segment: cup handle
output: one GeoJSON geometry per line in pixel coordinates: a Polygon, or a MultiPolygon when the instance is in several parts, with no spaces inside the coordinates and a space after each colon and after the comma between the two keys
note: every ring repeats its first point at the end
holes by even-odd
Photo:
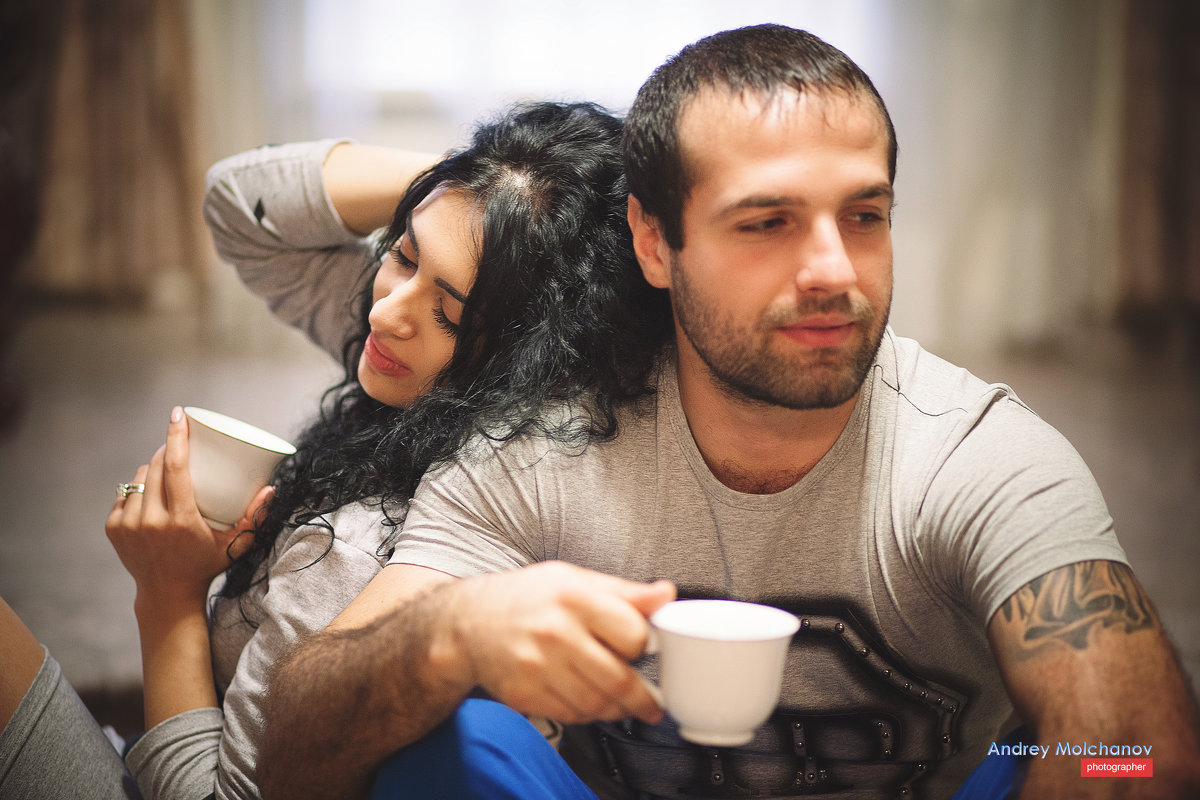
{"type": "MultiPolygon", "coordinates": [[[[638,677],[661,709],[666,707],[661,688],[642,673],[638,672],[638,677]]],[[[644,650],[642,655],[658,655],[660,648],[660,641],[656,631],[653,627],[648,627],[647,634],[647,638],[644,650]]]]}
{"type": "Polygon", "coordinates": [[[666,709],[665,702],[661,688],[640,672],[636,673],[646,689],[651,695],[660,708],[666,709]]]}

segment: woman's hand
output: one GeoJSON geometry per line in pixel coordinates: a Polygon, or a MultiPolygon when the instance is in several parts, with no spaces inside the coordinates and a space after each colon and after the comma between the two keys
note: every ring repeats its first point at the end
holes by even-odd
{"type": "Polygon", "coordinates": [[[250,546],[252,537],[249,532],[254,515],[271,497],[274,489],[266,487],[258,493],[236,525],[228,531],[215,530],[204,521],[196,505],[188,463],[188,431],[186,418],[179,407],[172,410],[166,443],[154,455],[149,464],[138,468],[132,482],[144,484],[144,492],[130,494],[115,501],[106,521],[106,533],[123,564],[137,584],[139,604],[204,603],[210,581],[250,546]]]}
{"type": "Polygon", "coordinates": [[[149,464],[139,467],[132,482],[144,484],[144,490],[116,499],[106,522],[106,534],[137,585],[135,608],[141,641],[144,688],[145,723],[148,729],[168,718],[188,710],[216,706],[206,612],[208,583],[248,547],[252,539],[248,532],[255,514],[270,499],[273,489],[265,488],[257,494],[240,521],[229,531],[214,530],[203,519],[196,504],[188,463],[188,424],[181,408],[176,407],[171,414],[166,443],[156,452],[149,464]]]}

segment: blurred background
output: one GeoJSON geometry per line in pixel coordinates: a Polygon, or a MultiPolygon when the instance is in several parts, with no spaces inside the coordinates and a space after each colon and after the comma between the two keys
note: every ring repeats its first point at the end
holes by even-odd
{"type": "Polygon", "coordinates": [[[285,436],[296,433],[337,371],[304,339],[278,325],[215,258],[199,215],[205,169],[218,158],[265,143],[333,136],[440,151],[459,144],[472,121],[518,98],[591,99],[623,112],[651,70],[686,43],[721,29],[770,21],[806,28],[842,48],[871,75],[893,114],[900,147],[895,224],[895,329],[990,380],[1007,383],[1076,445],[1097,476],[1136,571],[1152,593],[1193,677],[1200,675],[1200,401],[1200,4],[1184,0],[611,0],[600,3],[491,0],[0,0],[0,471],[0,592],[59,658],[69,679],[85,691],[137,689],[141,664],[132,609],[133,586],[102,535],[114,488],[160,445],[172,404],[197,404],[236,415],[285,436]]]}

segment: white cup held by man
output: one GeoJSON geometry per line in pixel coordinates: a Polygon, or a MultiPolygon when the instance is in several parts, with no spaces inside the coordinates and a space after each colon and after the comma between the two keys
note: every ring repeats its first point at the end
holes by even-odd
{"type": "Polygon", "coordinates": [[[284,440],[257,427],[217,412],[190,406],[183,409],[188,418],[189,464],[196,502],[201,514],[214,529],[229,529],[238,521],[257,492],[268,483],[274,469],[283,458],[296,452],[294,446],[284,440]]]}
{"type": "Polygon", "coordinates": [[[755,730],[765,722],[778,703],[785,661],[792,637],[799,628],[799,619],[785,611],[765,605],[725,600],[678,600],[665,605],[650,616],[651,648],[659,654],[661,694],[664,707],[677,722],[681,736],[698,744],[729,747],[744,745],[752,739],[755,730]]]}

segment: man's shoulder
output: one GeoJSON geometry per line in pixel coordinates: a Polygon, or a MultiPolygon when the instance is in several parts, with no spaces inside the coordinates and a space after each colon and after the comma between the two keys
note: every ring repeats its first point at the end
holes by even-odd
{"type": "Polygon", "coordinates": [[[965,368],[949,361],[924,348],[915,340],[894,335],[889,330],[889,336],[885,337],[877,361],[880,382],[907,405],[922,415],[933,418],[951,416],[958,412],[968,412],[979,406],[1009,405],[1020,414],[1035,416],[1010,386],[1004,383],[986,381],[965,368]]]}
{"type": "Polygon", "coordinates": [[[1078,457],[1063,435],[1034,412],[1007,384],[982,380],[969,371],[929,352],[913,340],[892,336],[884,340],[888,353],[881,352],[875,391],[884,394],[884,402],[872,402],[872,414],[883,413],[894,460],[927,476],[939,473],[950,459],[961,465],[971,463],[988,466],[993,472],[1000,461],[1014,465],[1074,462],[1078,457]]]}
{"type": "Polygon", "coordinates": [[[469,471],[493,469],[520,470],[543,468],[556,469],[567,463],[604,461],[645,446],[648,441],[653,441],[655,406],[654,395],[649,395],[636,401],[620,405],[616,410],[617,427],[613,435],[600,438],[589,434],[585,416],[593,412],[578,403],[563,403],[543,410],[536,422],[514,435],[498,435],[493,431],[478,432],[467,441],[451,464],[469,471]]]}
{"type": "Polygon", "coordinates": [[[890,376],[883,376],[884,390],[894,394],[895,404],[880,404],[892,410],[893,459],[931,480],[936,474],[957,483],[965,480],[964,470],[981,479],[999,479],[1023,472],[1037,476],[1047,471],[1065,474],[1086,473],[1079,455],[1060,431],[1037,415],[1007,384],[986,382],[965,369],[931,353],[909,338],[890,337],[894,347],[894,370],[890,376]]]}

